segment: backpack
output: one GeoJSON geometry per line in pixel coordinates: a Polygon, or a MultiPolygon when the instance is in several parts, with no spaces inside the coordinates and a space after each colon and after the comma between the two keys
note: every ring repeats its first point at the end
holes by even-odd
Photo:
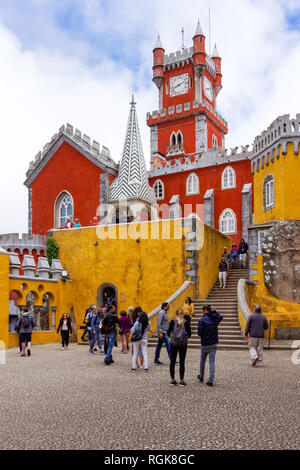
{"type": "Polygon", "coordinates": [[[131,339],[132,342],[137,342],[141,340],[142,340],[141,325],[142,324],[138,323],[137,328],[137,330],[132,334],[131,339]]]}
{"type": "Polygon", "coordinates": [[[172,334],[172,344],[179,347],[181,346],[185,346],[187,343],[187,334],[185,326],[185,321],[180,325],[179,325],[177,320],[174,320],[174,326],[172,334]]]}
{"type": "Polygon", "coordinates": [[[21,323],[22,321],[22,325],[25,329],[29,328],[29,327],[31,323],[30,319],[28,315],[24,316],[22,314],[21,323]]]}
{"type": "Polygon", "coordinates": [[[87,325],[85,326],[90,326],[91,324],[92,316],[93,316],[91,311],[89,309],[88,312],[86,314],[84,322],[87,325]]]}

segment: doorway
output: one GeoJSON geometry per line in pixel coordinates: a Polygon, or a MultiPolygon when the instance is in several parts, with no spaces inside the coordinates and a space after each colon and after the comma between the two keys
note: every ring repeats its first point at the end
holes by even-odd
{"type": "Polygon", "coordinates": [[[113,284],[109,283],[104,283],[98,288],[97,295],[97,307],[102,308],[104,304],[108,301],[113,302],[116,306],[117,308],[118,304],[118,291],[117,287],[113,284]]]}

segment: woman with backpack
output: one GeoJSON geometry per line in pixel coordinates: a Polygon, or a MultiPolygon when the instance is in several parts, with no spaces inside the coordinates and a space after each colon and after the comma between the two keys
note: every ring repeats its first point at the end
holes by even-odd
{"type": "Polygon", "coordinates": [[[170,373],[171,377],[171,381],[170,385],[172,386],[179,385],[175,379],[175,367],[177,355],[179,352],[180,370],[180,379],[179,386],[185,386],[188,384],[184,381],[185,367],[185,361],[188,343],[188,339],[191,335],[191,331],[190,322],[187,316],[184,315],[184,311],[181,309],[176,311],[176,319],[171,320],[168,331],[168,336],[171,337],[170,344],[171,352],[170,373]]]}
{"type": "Polygon", "coordinates": [[[148,319],[148,315],[144,312],[140,312],[138,317],[134,325],[131,329],[132,336],[131,339],[133,345],[132,368],[131,370],[134,371],[136,370],[137,362],[137,357],[140,346],[141,347],[144,360],[144,370],[148,372],[148,360],[147,345],[148,343],[147,332],[152,330],[148,319]]]}
{"type": "Polygon", "coordinates": [[[31,356],[31,342],[32,332],[35,325],[33,315],[29,313],[27,308],[23,308],[23,314],[19,316],[17,323],[16,328],[20,336],[21,347],[22,347],[21,357],[26,357],[26,347],[27,349],[27,356],[31,356]]]}
{"type": "Polygon", "coordinates": [[[69,338],[70,334],[72,334],[71,320],[69,315],[65,313],[64,313],[61,319],[57,330],[57,335],[59,332],[59,330],[61,330],[62,344],[62,350],[67,349],[69,344],[69,338]]]}

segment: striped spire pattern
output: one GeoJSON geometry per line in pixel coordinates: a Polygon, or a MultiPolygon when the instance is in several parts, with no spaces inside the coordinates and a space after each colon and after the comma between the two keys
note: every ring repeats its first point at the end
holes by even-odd
{"type": "Polygon", "coordinates": [[[110,188],[110,194],[109,201],[114,202],[125,199],[139,199],[151,204],[155,204],[156,202],[154,191],[149,185],[142,145],[138,122],[136,109],[133,95],[132,99],[125,141],[118,177],[115,179],[110,188]]]}

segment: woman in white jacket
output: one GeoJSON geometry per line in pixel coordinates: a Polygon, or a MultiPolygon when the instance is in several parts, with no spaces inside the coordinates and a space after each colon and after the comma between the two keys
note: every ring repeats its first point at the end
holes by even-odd
{"type": "Polygon", "coordinates": [[[144,312],[141,312],[134,325],[131,329],[132,337],[133,350],[132,363],[132,371],[136,371],[137,356],[140,346],[141,346],[144,359],[144,370],[148,372],[148,360],[147,345],[148,343],[147,332],[152,330],[148,319],[148,315],[144,312]]]}

